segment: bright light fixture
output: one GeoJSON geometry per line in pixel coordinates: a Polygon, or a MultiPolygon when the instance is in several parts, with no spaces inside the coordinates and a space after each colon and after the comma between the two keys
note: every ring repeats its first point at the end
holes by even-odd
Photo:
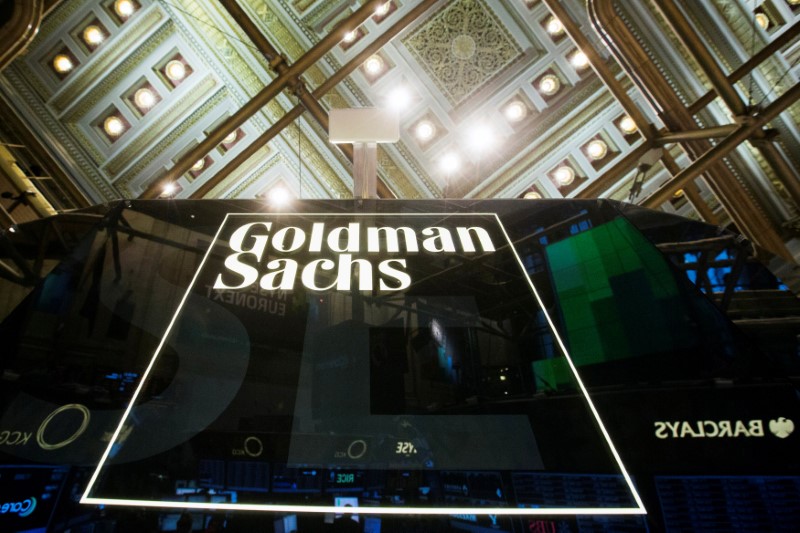
{"type": "Polygon", "coordinates": [[[286,188],[282,186],[279,186],[272,189],[269,193],[269,200],[274,203],[279,205],[283,205],[289,202],[290,197],[289,193],[286,188]]]}
{"type": "Polygon", "coordinates": [[[495,141],[494,133],[491,128],[484,124],[477,124],[467,130],[467,143],[468,147],[471,151],[479,153],[488,150],[494,145],[495,141]]]}
{"type": "Polygon", "coordinates": [[[575,173],[573,169],[566,165],[562,165],[555,170],[553,175],[556,180],[560,186],[565,186],[569,185],[573,182],[575,177],[575,173]]]}
{"type": "Polygon", "coordinates": [[[411,94],[408,88],[404,86],[398,86],[389,93],[388,98],[388,103],[389,107],[397,111],[405,109],[411,104],[411,94]]]}
{"type": "Polygon", "coordinates": [[[422,120],[416,125],[415,130],[415,134],[418,140],[425,142],[431,139],[435,135],[436,131],[436,127],[431,121],[427,120],[422,120]]]}
{"type": "Polygon", "coordinates": [[[587,55],[579,50],[572,54],[570,58],[570,62],[574,68],[580,70],[585,68],[589,66],[589,60],[587,55]]]}
{"type": "Polygon", "coordinates": [[[168,183],[163,187],[162,192],[162,196],[170,196],[174,194],[177,190],[177,186],[173,183],[168,183]]]}
{"type": "Polygon", "coordinates": [[[121,118],[117,116],[113,115],[106,118],[103,124],[104,131],[111,137],[117,137],[122,134],[125,130],[125,125],[121,118]]]}
{"type": "Polygon", "coordinates": [[[104,34],[100,27],[96,25],[90,25],[84,29],[83,34],[83,38],[86,43],[91,46],[96,46],[103,42],[105,38],[104,34]]]}
{"type": "Polygon", "coordinates": [[[528,110],[524,103],[519,100],[515,100],[510,103],[506,106],[504,110],[504,114],[507,119],[512,122],[517,122],[523,119],[527,114],[528,110]]]}
{"type": "Polygon", "coordinates": [[[181,61],[176,59],[168,62],[165,67],[165,73],[168,78],[173,81],[181,81],[187,75],[186,69],[186,65],[181,61]]]}
{"type": "Polygon", "coordinates": [[[234,131],[227,135],[227,136],[223,138],[222,143],[225,144],[230,144],[234,143],[237,139],[238,135],[238,130],[234,130],[234,131]]]}
{"type": "Polygon", "coordinates": [[[62,74],[69,72],[74,68],[74,64],[71,58],[64,54],[57,54],[53,60],[53,67],[57,73],[62,74]]]}
{"type": "Polygon", "coordinates": [[[548,96],[552,95],[558,92],[561,84],[557,76],[551,74],[547,74],[540,79],[538,86],[541,93],[548,96]]]}
{"type": "Polygon", "coordinates": [[[638,131],[637,125],[631,117],[626,115],[619,122],[619,126],[621,130],[624,134],[629,135],[634,133],[638,131]]]}
{"type": "Polygon", "coordinates": [[[608,148],[607,144],[603,140],[595,139],[588,143],[586,147],[586,153],[590,158],[595,160],[599,160],[606,156],[608,152],[608,148]]]}
{"type": "Polygon", "coordinates": [[[195,173],[201,171],[205,166],[205,158],[199,160],[189,169],[195,173]]]}
{"type": "Polygon", "coordinates": [[[357,36],[357,30],[354,30],[347,32],[344,34],[343,41],[346,43],[351,43],[355,41],[357,36]]]}
{"type": "Polygon", "coordinates": [[[540,199],[542,198],[541,194],[535,191],[528,191],[524,194],[523,198],[526,199],[540,199]]]}
{"type": "Polygon", "coordinates": [[[387,1],[379,6],[378,7],[375,11],[375,15],[379,17],[382,17],[386,15],[389,11],[391,7],[391,1],[387,1]]]}
{"type": "Polygon", "coordinates": [[[125,19],[131,16],[136,10],[136,6],[132,0],[116,0],[114,4],[114,10],[121,18],[125,19]]]}
{"type": "Polygon", "coordinates": [[[457,154],[450,152],[441,157],[440,164],[443,171],[449,174],[456,171],[460,167],[461,161],[457,154]]]}
{"type": "Polygon", "coordinates": [[[154,106],[157,100],[155,93],[147,87],[144,87],[137,90],[134,94],[134,102],[138,108],[144,110],[149,109],[154,106]]]}
{"type": "Polygon", "coordinates": [[[764,13],[755,13],[755,21],[759,27],[765,30],[770,26],[770,20],[768,16],[764,13]]]}
{"type": "Polygon", "coordinates": [[[372,55],[365,61],[364,66],[367,73],[371,75],[376,75],[382,72],[384,68],[384,62],[382,58],[378,55],[372,55]]]}
{"type": "Polygon", "coordinates": [[[563,33],[564,29],[563,25],[560,20],[554,17],[550,17],[545,24],[546,30],[551,36],[557,36],[563,33]]]}

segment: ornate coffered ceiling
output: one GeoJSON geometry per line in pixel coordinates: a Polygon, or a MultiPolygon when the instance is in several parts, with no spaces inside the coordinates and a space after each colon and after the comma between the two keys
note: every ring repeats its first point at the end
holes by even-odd
{"type": "MultiPolygon", "coordinates": [[[[400,111],[401,141],[379,147],[379,174],[384,193],[403,198],[540,196],[550,198],[599,195],[643,201],[672,175],[689,166],[703,150],[687,153],[685,145],[658,141],[658,129],[675,130],[664,118],[662,94],[668,89],[689,106],[715,85],[690,49],[682,45],[657,3],[632,4],[609,0],[456,0],[435,2],[401,29],[394,28],[420,6],[420,0],[391,0],[382,11],[367,17],[346,40],[342,26],[362,4],[343,0],[238,0],[239,16],[217,0],[135,0],[136,11],[127,18],[115,13],[113,0],[73,0],[58,3],[44,18],[38,33],[26,51],[0,73],[0,86],[7,116],[44,147],[53,161],[91,203],[149,194],[176,165],[279,78],[279,59],[266,54],[249,38],[240,18],[250,21],[290,67],[335,31],[340,41],[300,73],[299,82],[289,84],[225,134],[226,138],[175,179],[171,197],[249,198],[266,196],[278,186],[301,198],[349,198],[352,186],[350,153],[329,143],[321,116],[332,108],[392,105],[397,89],[407,90],[407,103],[400,111]],[[626,65],[592,27],[591,10],[600,11],[609,4],[621,26],[604,37],[613,41],[627,27],[631,41],[622,45],[639,47],[663,79],[623,72],[626,65]],[[272,135],[271,128],[302,101],[299,90],[312,94],[389,32],[395,36],[359,62],[351,73],[316,97],[321,107],[316,114],[305,112],[272,135]],[[638,195],[630,193],[642,155],[663,145],[668,159],[649,167],[638,195]],[[641,130],[632,134],[619,124],[634,105],[641,130]],[[83,33],[92,24],[105,35],[99,44],[88,45],[83,33]],[[153,93],[154,102],[147,108],[138,107],[135,95],[143,88],[153,93]],[[181,62],[186,76],[176,82],[166,71],[171,61],[181,62]],[[75,64],[67,73],[56,72],[53,61],[63,54],[75,64]],[[580,48],[591,47],[594,69],[575,58],[580,48]],[[566,31],[550,31],[554,12],[567,19],[566,31]],[[105,127],[110,116],[120,120],[121,133],[109,134],[105,127]],[[600,158],[586,150],[592,142],[603,147],[600,158]],[[449,158],[459,164],[446,169],[441,163],[449,158]]],[[[798,9],[786,0],[770,0],[757,9],[743,0],[676,3],[702,44],[728,74],[773,41],[783,39],[782,46],[737,81],[736,89],[746,105],[766,107],[797,83],[799,48],[796,35],[798,9]],[[772,25],[762,29],[753,24],[757,12],[767,13],[772,25]]],[[[800,112],[796,104],[784,108],[768,126],[780,137],[767,152],[748,142],[728,153],[722,164],[754,201],[779,238],[793,251],[798,195],[786,178],[796,179],[800,158],[800,112]]],[[[659,208],[721,224],[742,220],[729,214],[739,208],[704,180],[697,180],[659,208]]],[[[692,129],[740,123],[721,98],[695,111],[692,129]]]]}

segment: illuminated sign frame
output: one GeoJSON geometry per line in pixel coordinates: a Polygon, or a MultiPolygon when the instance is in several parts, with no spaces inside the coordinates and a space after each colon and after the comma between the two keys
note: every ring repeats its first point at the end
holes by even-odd
{"type": "Polygon", "coordinates": [[[218,229],[151,358],[121,419],[97,465],[80,500],[82,504],[129,506],[160,508],[244,511],[373,514],[393,515],[398,514],[435,515],[448,516],[454,514],[497,515],[642,515],[646,513],[643,503],[600,417],[581,379],[565,345],[541,299],[499,216],[495,213],[476,212],[464,213],[453,212],[449,213],[327,213],[280,212],[276,213],[228,213],[218,229]],[[403,217],[428,216],[454,217],[465,216],[494,218],[546,319],[552,333],[565,357],[582,395],[635,502],[636,507],[540,507],[536,508],[502,507],[362,507],[355,508],[311,505],[187,502],[94,497],[90,494],[122,431],[125,423],[152,370],[161,351],[223,230],[231,219],[238,217],[260,217],[302,216],[307,217],[403,217]]]}

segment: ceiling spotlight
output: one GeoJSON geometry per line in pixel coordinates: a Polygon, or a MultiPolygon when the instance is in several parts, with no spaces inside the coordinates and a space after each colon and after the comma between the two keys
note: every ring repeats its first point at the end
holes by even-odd
{"type": "Polygon", "coordinates": [[[205,167],[206,161],[205,163],[205,158],[198,160],[190,169],[191,171],[196,173],[201,171],[205,167]]]}
{"type": "Polygon", "coordinates": [[[573,169],[566,165],[562,165],[555,170],[553,175],[556,180],[560,186],[565,186],[569,185],[573,182],[575,177],[575,173],[573,169]]]}
{"type": "Polygon", "coordinates": [[[526,199],[540,199],[542,198],[541,194],[536,191],[528,191],[524,194],[523,198],[526,199]]]}
{"type": "Polygon", "coordinates": [[[162,192],[162,196],[170,196],[177,192],[177,186],[173,183],[168,183],[163,187],[162,192]]]}
{"type": "Polygon", "coordinates": [[[416,136],[419,141],[426,142],[430,140],[435,135],[436,131],[436,127],[431,121],[427,120],[421,120],[416,126],[414,131],[416,136]]]}
{"type": "Polygon", "coordinates": [[[564,31],[564,27],[560,20],[554,17],[550,17],[545,24],[546,32],[552,36],[556,36],[561,35],[564,31]]]}
{"type": "Polygon", "coordinates": [[[787,0],[788,3],[793,6],[800,6],[800,0],[787,0]]]}
{"type": "Polygon", "coordinates": [[[547,74],[540,79],[538,85],[540,92],[545,95],[549,96],[555,94],[559,90],[561,83],[558,77],[552,74],[547,74]]]}
{"type": "Polygon", "coordinates": [[[137,107],[142,110],[147,110],[154,106],[157,101],[157,97],[153,91],[146,87],[144,87],[137,90],[134,94],[134,102],[137,107]]]}
{"type": "Polygon", "coordinates": [[[375,11],[375,15],[379,17],[383,17],[383,16],[387,15],[391,7],[391,1],[387,1],[379,6],[378,7],[375,11]]]}
{"type": "Polygon", "coordinates": [[[528,110],[526,106],[523,102],[519,100],[515,100],[507,105],[504,110],[504,114],[507,119],[512,122],[517,122],[523,119],[527,114],[528,110]]]}
{"type": "Polygon", "coordinates": [[[104,41],[105,37],[104,33],[99,26],[95,25],[90,25],[84,29],[83,34],[83,38],[87,45],[92,46],[96,46],[100,44],[104,41]]]}
{"type": "Polygon", "coordinates": [[[114,10],[120,18],[125,19],[131,16],[136,10],[136,6],[132,0],[116,0],[114,4],[114,10]]]}
{"type": "Polygon", "coordinates": [[[678,199],[682,198],[683,197],[685,193],[683,189],[679,189],[673,194],[673,198],[678,199]]]}
{"type": "Polygon", "coordinates": [[[441,157],[440,163],[441,169],[445,172],[449,174],[456,171],[460,166],[461,161],[457,154],[450,152],[441,157]]]}
{"type": "Polygon", "coordinates": [[[104,131],[111,137],[117,137],[122,134],[125,130],[125,125],[121,118],[113,115],[106,118],[103,124],[104,131]]]}
{"type": "Polygon", "coordinates": [[[764,13],[760,12],[755,14],[755,21],[761,29],[766,30],[770,25],[770,18],[764,13]]]}
{"type": "Polygon", "coordinates": [[[470,150],[478,153],[483,152],[491,148],[494,144],[495,139],[492,129],[485,125],[480,124],[472,127],[467,131],[467,144],[470,150]]]}
{"type": "Polygon", "coordinates": [[[284,205],[289,201],[290,197],[289,193],[286,188],[282,186],[279,186],[272,189],[269,193],[269,200],[274,203],[280,205],[284,205]]]}
{"type": "Polygon", "coordinates": [[[356,40],[357,36],[357,30],[353,30],[345,33],[343,37],[343,41],[346,43],[352,43],[356,40]]]}
{"type": "Polygon", "coordinates": [[[53,67],[57,73],[61,74],[65,74],[69,72],[74,68],[74,64],[72,60],[68,55],[62,54],[57,54],[53,60],[53,67]]]}
{"type": "Polygon", "coordinates": [[[572,54],[570,58],[570,62],[575,69],[580,70],[585,68],[589,66],[589,60],[586,54],[579,50],[572,54]]]}
{"type": "Polygon", "coordinates": [[[237,139],[238,135],[238,130],[235,130],[229,134],[225,137],[223,138],[222,143],[223,144],[230,144],[234,143],[237,139]]]}
{"type": "Polygon", "coordinates": [[[638,131],[638,127],[634,121],[631,117],[626,115],[620,120],[618,124],[621,131],[626,135],[630,135],[638,131]]]}
{"type": "Polygon", "coordinates": [[[388,103],[389,107],[397,111],[405,109],[411,104],[411,94],[408,88],[404,86],[398,86],[389,93],[388,98],[388,103]]]}
{"type": "Polygon", "coordinates": [[[384,68],[384,62],[382,58],[378,55],[372,55],[366,60],[364,64],[364,68],[368,74],[372,75],[376,75],[382,72],[384,68]]]}
{"type": "Polygon", "coordinates": [[[166,64],[164,72],[169,79],[176,82],[184,79],[187,73],[186,66],[182,61],[176,59],[170,61],[166,64]]]}
{"type": "Polygon", "coordinates": [[[603,158],[607,155],[608,151],[608,146],[603,140],[595,139],[588,143],[586,147],[586,152],[589,157],[594,160],[599,160],[603,158]]]}

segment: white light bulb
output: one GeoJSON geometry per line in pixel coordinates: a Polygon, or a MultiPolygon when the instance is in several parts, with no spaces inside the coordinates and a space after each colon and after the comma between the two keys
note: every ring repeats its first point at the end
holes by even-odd
{"type": "Polygon", "coordinates": [[[587,144],[586,151],[588,156],[592,159],[597,160],[601,159],[606,156],[608,150],[608,146],[603,140],[596,139],[587,144]]]}
{"type": "Polygon", "coordinates": [[[94,25],[90,25],[84,30],[83,34],[83,38],[85,42],[89,45],[96,46],[103,42],[105,37],[102,31],[98,26],[94,25]]]}
{"type": "Polygon", "coordinates": [[[378,74],[383,71],[384,66],[384,62],[382,58],[378,55],[374,55],[365,60],[364,67],[368,74],[374,75],[378,74]]]}
{"type": "Polygon", "coordinates": [[[122,134],[125,129],[125,125],[119,117],[115,116],[111,116],[106,118],[103,125],[105,131],[108,135],[112,137],[116,137],[122,134]]]}
{"type": "Polygon", "coordinates": [[[564,29],[563,25],[560,20],[552,16],[546,23],[546,30],[551,36],[555,36],[559,35],[563,33],[564,29]]]}
{"type": "Polygon", "coordinates": [[[568,166],[564,165],[557,168],[554,173],[554,176],[556,180],[561,186],[565,186],[570,184],[574,181],[575,173],[573,169],[568,166]]]}
{"type": "Polygon", "coordinates": [[[289,192],[283,187],[279,186],[274,188],[270,191],[269,196],[270,201],[276,204],[281,205],[285,204],[289,201],[290,197],[289,192]]]}
{"type": "Polygon", "coordinates": [[[199,160],[192,166],[190,170],[194,172],[198,172],[202,170],[205,166],[205,160],[204,158],[199,160]]]}
{"type": "Polygon", "coordinates": [[[64,54],[58,54],[53,60],[53,66],[56,71],[60,74],[64,74],[72,70],[74,66],[72,59],[68,56],[64,54]]]}
{"type": "Polygon", "coordinates": [[[419,140],[424,142],[429,140],[436,134],[436,129],[433,123],[427,120],[423,120],[416,125],[415,131],[415,135],[419,140]]]}
{"type": "Polygon", "coordinates": [[[134,3],[130,0],[116,0],[114,7],[115,12],[122,18],[126,18],[133,14],[136,7],[134,3]]]}
{"type": "Polygon", "coordinates": [[[451,152],[446,154],[441,158],[440,163],[442,170],[449,174],[457,170],[460,166],[460,159],[457,154],[451,152]]]}
{"type": "Polygon", "coordinates": [[[407,108],[411,102],[411,95],[408,89],[403,86],[398,86],[388,94],[388,104],[390,108],[399,111],[407,108]]]}
{"type": "Polygon", "coordinates": [[[166,64],[165,69],[165,73],[168,78],[173,81],[181,81],[186,75],[186,66],[182,61],[178,60],[171,60],[166,64]]]}
{"type": "Polygon", "coordinates": [[[636,124],[631,117],[626,115],[619,122],[619,126],[621,130],[624,134],[629,135],[635,133],[638,129],[636,124]]]}
{"type": "Polygon", "coordinates": [[[386,15],[389,11],[391,7],[391,3],[392,2],[388,1],[378,6],[378,7],[375,11],[375,15],[379,17],[382,17],[386,15]]]}
{"type": "Polygon", "coordinates": [[[585,68],[589,66],[589,60],[586,54],[581,51],[577,51],[571,56],[570,61],[573,67],[580,70],[585,68]]]}
{"type": "Polygon", "coordinates": [[[135,92],[134,97],[134,101],[137,107],[143,110],[149,109],[155,105],[156,101],[156,96],[154,92],[148,88],[144,87],[146,88],[141,88],[135,92]]]}
{"type": "Polygon", "coordinates": [[[229,134],[225,137],[223,138],[222,143],[225,144],[230,144],[234,143],[237,139],[238,135],[238,132],[239,131],[235,130],[229,134]]]}
{"type": "Polygon", "coordinates": [[[347,43],[351,43],[355,41],[357,36],[357,30],[354,30],[347,32],[344,34],[343,41],[347,43]]]}
{"type": "Polygon", "coordinates": [[[543,197],[538,192],[534,191],[529,191],[524,194],[524,198],[527,199],[540,199],[543,197]]]}
{"type": "Polygon", "coordinates": [[[516,122],[523,119],[527,114],[527,107],[520,101],[514,101],[507,105],[504,111],[504,114],[508,120],[512,122],[516,122]]]}
{"type": "Polygon", "coordinates": [[[539,89],[542,94],[549,96],[554,94],[559,91],[560,85],[560,80],[556,76],[551,74],[547,74],[540,79],[539,84],[539,89]]]}

